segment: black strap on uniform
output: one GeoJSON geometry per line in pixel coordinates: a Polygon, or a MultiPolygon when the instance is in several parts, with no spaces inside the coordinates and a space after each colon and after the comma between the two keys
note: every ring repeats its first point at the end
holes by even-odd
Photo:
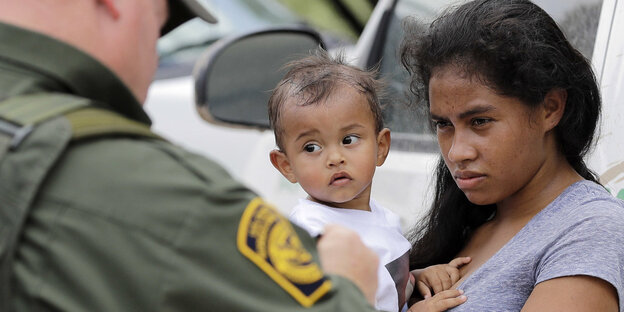
{"type": "Polygon", "coordinates": [[[148,126],[128,119],[113,112],[91,106],[91,101],[87,99],[65,94],[42,93],[38,94],[17,96],[0,102],[0,311],[11,311],[12,277],[13,261],[20,234],[30,208],[42,182],[70,142],[94,137],[118,135],[147,137],[161,139],[150,131],[148,126]]]}

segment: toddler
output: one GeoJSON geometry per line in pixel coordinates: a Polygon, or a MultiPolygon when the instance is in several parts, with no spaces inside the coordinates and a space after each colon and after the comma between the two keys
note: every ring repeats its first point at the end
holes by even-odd
{"type": "MultiPolygon", "coordinates": [[[[270,160],[275,168],[292,183],[299,183],[308,195],[291,212],[290,219],[314,236],[320,235],[326,223],[339,224],[358,232],[364,243],[378,254],[380,262],[378,273],[378,289],[376,295],[376,309],[388,311],[407,311],[407,301],[414,283],[418,283],[418,289],[433,288],[431,280],[439,280],[439,276],[447,276],[449,280],[459,274],[448,274],[467,260],[455,260],[447,265],[433,266],[417,272],[417,279],[410,282],[408,257],[411,244],[402,234],[399,217],[370,198],[371,184],[376,167],[383,164],[388,154],[391,141],[390,130],[383,126],[382,114],[377,94],[381,86],[373,71],[365,71],[345,64],[341,57],[331,58],[324,50],[319,50],[316,54],[288,64],[288,72],[272,93],[269,103],[269,117],[278,149],[271,151],[270,160]]],[[[426,299],[422,306],[438,300],[466,300],[458,291],[451,291],[451,299],[441,298],[442,292],[431,298],[421,291],[426,299]]]]}

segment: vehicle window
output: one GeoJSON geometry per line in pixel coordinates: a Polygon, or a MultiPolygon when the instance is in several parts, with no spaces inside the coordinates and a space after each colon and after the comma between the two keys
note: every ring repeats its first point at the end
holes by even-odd
{"type": "MultiPolygon", "coordinates": [[[[393,132],[393,148],[408,150],[418,150],[429,151],[437,148],[434,137],[429,128],[428,124],[427,111],[416,109],[423,106],[407,102],[406,92],[408,92],[408,75],[400,63],[398,52],[403,33],[402,28],[402,20],[408,16],[413,16],[424,21],[430,21],[445,8],[459,1],[398,0],[394,13],[388,25],[386,41],[380,66],[380,72],[387,84],[387,93],[382,99],[382,104],[384,108],[384,116],[386,124],[393,132]]],[[[570,0],[566,1],[554,0],[534,0],[555,19],[571,42],[576,47],[589,59],[591,59],[602,2],[602,0],[570,0]]]]}
{"type": "MultiPolygon", "coordinates": [[[[401,136],[406,138],[411,138],[412,144],[420,142],[419,149],[428,146],[427,150],[438,148],[429,130],[426,111],[418,108],[424,107],[408,102],[407,92],[409,78],[408,74],[401,64],[398,50],[403,36],[402,21],[406,16],[413,16],[426,21],[431,21],[443,8],[452,3],[451,1],[403,0],[399,0],[396,5],[393,16],[390,21],[383,53],[380,65],[380,72],[387,85],[386,93],[381,100],[384,112],[385,123],[393,132],[393,139],[397,137],[399,133],[419,134],[419,136],[401,136]]],[[[401,141],[393,140],[393,144],[393,148],[400,148],[401,141]]]]}
{"type": "Polygon", "coordinates": [[[200,0],[216,16],[219,22],[215,24],[209,24],[197,19],[187,22],[160,39],[157,46],[160,57],[159,69],[156,75],[156,79],[170,78],[190,75],[197,59],[210,44],[226,36],[243,33],[265,28],[271,28],[283,26],[304,25],[317,30],[328,48],[353,45],[371,13],[373,6],[372,0],[316,1],[284,0],[200,0]]]}
{"type": "Polygon", "coordinates": [[[160,79],[190,75],[195,62],[208,46],[219,39],[226,36],[268,27],[276,27],[297,24],[301,24],[302,20],[285,7],[275,0],[201,0],[206,7],[216,16],[219,22],[215,24],[210,24],[197,19],[192,20],[182,25],[159,40],[157,47],[160,57],[159,68],[155,79],[160,79]]]}

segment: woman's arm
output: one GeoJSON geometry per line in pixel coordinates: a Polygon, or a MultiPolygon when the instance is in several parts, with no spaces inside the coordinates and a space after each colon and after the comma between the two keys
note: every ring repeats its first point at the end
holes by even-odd
{"type": "Polygon", "coordinates": [[[576,276],[572,276],[556,278],[539,283],[534,289],[525,304],[522,310],[523,312],[540,311],[586,311],[590,312],[599,311],[618,311],[618,295],[615,288],[609,283],[601,279],[591,276],[580,275],[576,276]]]}

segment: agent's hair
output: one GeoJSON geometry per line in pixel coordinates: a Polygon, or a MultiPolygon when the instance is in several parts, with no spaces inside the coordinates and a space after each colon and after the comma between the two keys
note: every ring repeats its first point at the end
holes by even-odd
{"type": "Polygon", "coordinates": [[[324,50],[319,48],[314,54],[287,64],[288,72],[273,91],[269,100],[268,109],[270,125],[274,132],[277,146],[280,150],[284,151],[282,141],[284,134],[281,119],[281,112],[285,104],[290,101],[296,105],[301,106],[316,104],[326,100],[336,90],[341,86],[348,86],[365,95],[374,119],[377,134],[383,129],[383,119],[378,96],[381,92],[382,84],[380,80],[376,79],[377,70],[366,71],[347,64],[342,54],[332,57],[324,50]]]}
{"type": "MultiPolygon", "coordinates": [[[[563,115],[555,130],[559,150],[575,170],[586,179],[597,182],[596,176],[586,165],[583,158],[591,147],[601,108],[601,101],[595,77],[588,60],[570,44],[555,22],[544,10],[527,0],[478,0],[467,3],[445,12],[427,28],[413,19],[405,22],[406,35],[401,47],[402,62],[411,75],[410,90],[420,104],[429,105],[429,81],[436,71],[446,69],[457,70],[502,95],[516,98],[529,107],[535,107],[541,104],[546,94],[553,89],[564,89],[567,93],[567,101],[563,115]]],[[[410,263],[411,268],[421,268],[432,264],[449,262],[466,244],[475,229],[493,217],[496,212],[496,205],[473,205],[457,186],[441,156],[437,164],[434,202],[428,214],[410,233],[410,239],[414,242],[410,263]]]]}

